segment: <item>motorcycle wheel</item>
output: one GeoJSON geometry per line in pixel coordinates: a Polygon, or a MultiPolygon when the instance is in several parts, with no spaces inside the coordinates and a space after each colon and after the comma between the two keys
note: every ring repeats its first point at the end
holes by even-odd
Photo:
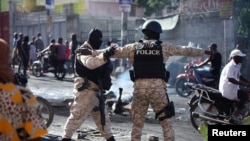
{"type": "Polygon", "coordinates": [[[54,116],[54,112],[50,104],[46,99],[39,97],[37,97],[37,100],[39,104],[39,111],[42,117],[43,118],[45,123],[47,127],[49,127],[53,120],[54,116]]]}
{"type": "Polygon", "coordinates": [[[40,77],[42,75],[42,71],[41,64],[35,63],[32,65],[32,74],[37,77],[40,77]]]}
{"type": "Polygon", "coordinates": [[[189,90],[188,89],[184,84],[186,83],[184,82],[188,82],[187,78],[182,77],[180,78],[179,78],[176,80],[175,87],[177,94],[182,97],[189,97],[187,96],[191,95],[191,91],[189,90]]]}
{"type": "Polygon", "coordinates": [[[64,78],[66,74],[66,70],[64,65],[60,66],[59,66],[57,70],[56,70],[54,74],[57,79],[59,80],[63,80],[63,78],[64,78]]]}
{"type": "MultiPolygon", "coordinates": [[[[202,111],[198,104],[199,100],[199,97],[192,97],[195,99],[189,100],[193,102],[191,103],[190,104],[190,120],[193,127],[198,131],[199,131],[199,128],[202,123],[204,123],[208,125],[213,125],[217,124],[217,123],[210,121],[205,120],[197,117],[193,115],[193,112],[197,113],[207,115],[203,113],[205,112],[203,111],[202,111]]],[[[217,114],[219,113],[218,109],[214,106],[211,106],[211,103],[204,101],[200,101],[200,105],[208,112],[215,113],[213,114],[217,114]]],[[[212,116],[211,118],[213,118],[212,116]]]]}

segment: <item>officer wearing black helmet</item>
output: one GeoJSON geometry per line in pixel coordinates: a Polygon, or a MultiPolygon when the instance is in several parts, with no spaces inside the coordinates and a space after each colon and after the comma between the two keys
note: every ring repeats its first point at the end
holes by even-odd
{"type": "Polygon", "coordinates": [[[184,46],[180,47],[174,46],[167,44],[163,44],[160,40],[160,33],[162,33],[162,29],[160,24],[156,21],[151,20],[144,23],[142,27],[142,31],[144,34],[144,39],[139,41],[139,42],[128,44],[122,47],[110,47],[115,49],[115,54],[110,57],[119,58],[129,58],[132,63],[133,67],[132,77],[131,78],[134,83],[133,102],[132,101],[131,113],[133,124],[131,135],[131,141],[141,141],[142,130],[149,105],[150,105],[156,114],[156,119],[158,119],[163,129],[164,141],[174,141],[175,139],[173,128],[170,122],[170,118],[174,115],[174,111],[173,105],[169,104],[167,92],[166,77],[165,63],[170,56],[178,55],[185,56],[200,56],[206,54],[210,54],[211,52],[207,50],[184,46]]]}
{"type": "Polygon", "coordinates": [[[70,106],[70,111],[71,113],[69,118],[68,118],[64,127],[64,131],[62,137],[62,141],[71,141],[73,134],[81,125],[88,116],[90,114],[95,122],[102,136],[108,141],[115,141],[114,137],[112,134],[110,124],[111,123],[106,109],[103,110],[104,114],[103,120],[100,116],[101,112],[99,102],[100,104],[99,93],[102,90],[109,90],[112,85],[110,75],[112,71],[112,65],[109,60],[109,56],[113,54],[112,52],[105,52],[98,55],[95,50],[99,49],[102,43],[102,32],[98,29],[94,28],[89,32],[89,36],[87,41],[78,49],[76,49],[75,70],[77,76],[75,77],[74,82],[74,87],[73,91],[75,96],[74,101],[70,106]],[[105,125],[101,124],[104,119],[105,125]]]}

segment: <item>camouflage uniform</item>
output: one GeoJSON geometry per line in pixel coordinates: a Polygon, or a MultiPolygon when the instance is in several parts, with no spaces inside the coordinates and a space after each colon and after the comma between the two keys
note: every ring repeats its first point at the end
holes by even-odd
{"type": "MultiPolygon", "coordinates": [[[[80,77],[76,77],[74,81],[74,89],[73,91],[75,96],[74,101],[70,108],[70,117],[68,118],[64,128],[63,136],[61,137],[66,138],[71,138],[75,130],[78,129],[85,120],[89,114],[91,115],[100,132],[105,139],[109,139],[112,135],[111,129],[110,126],[110,120],[106,108],[105,111],[105,123],[104,130],[103,130],[100,119],[100,111],[98,111],[92,110],[96,107],[99,106],[99,100],[96,95],[100,91],[98,85],[89,80],[88,79],[89,84],[88,88],[81,91],[76,90],[84,81],[84,79],[80,77]]],[[[76,54],[83,64],[90,69],[94,69],[106,63],[103,58],[103,53],[98,56],[94,53],[91,55],[82,55],[76,54]]],[[[88,43],[84,43],[90,48],[88,49],[92,49],[92,48],[88,43]]]]}
{"type": "MultiPolygon", "coordinates": [[[[165,108],[168,103],[166,96],[166,83],[163,79],[155,78],[140,78],[135,80],[134,85],[133,100],[131,112],[133,123],[131,138],[132,141],[140,141],[141,139],[142,130],[145,119],[149,105],[150,104],[156,114],[160,111],[165,108]]],[[[189,47],[177,47],[166,44],[162,44],[163,60],[165,64],[169,57],[174,55],[189,56],[200,56],[204,54],[206,50],[189,47]]],[[[134,61],[134,54],[135,48],[142,44],[136,43],[132,43],[116,49],[115,54],[112,56],[115,58],[130,58],[132,65],[134,61]]],[[[170,122],[170,119],[161,120],[160,123],[163,129],[164,141],[173,141],[175,140],[173,128],[170,122]]],[[[157,40],[143,40],[143,43],[150,44],[157,40]]],[[[159,118],[164,117],[164,113],[160,113],[159,118]]]]}

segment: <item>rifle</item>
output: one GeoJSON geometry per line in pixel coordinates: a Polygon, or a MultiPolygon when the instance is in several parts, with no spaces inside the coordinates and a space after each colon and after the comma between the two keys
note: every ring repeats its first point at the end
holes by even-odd
{"type": "Polygon", "coordinates": [[[122,105],[123,107],[121,98],[122,94],[123,88],[119,88],[119,95],[118,100],[115,107],[114,113],[118,114],[122,114],[123,112],[122,107],[122,105]]]}
{"type": "Polygon", "coordinates": [[[100,91],[100,95],[97,96],[99,100],[99,104],[100,114],[101,124],[103,128],[104,131],[105,121],[105,103],[104,92],[102,83],[100,79],[100,76],[98,80],[100,91]]]}

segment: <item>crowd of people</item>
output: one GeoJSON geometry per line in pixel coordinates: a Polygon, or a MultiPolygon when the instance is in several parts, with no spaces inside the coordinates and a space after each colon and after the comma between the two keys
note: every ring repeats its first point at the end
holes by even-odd
{"type": "MultiPolygon", "coordinates": [[[[67,41],[66,39],[64,43],[62,37],[57,38],[57,42],[55,39],[51,39],[50,45],[46,46],[42,38],[42,34],[40,32],[35,36],[33,36],[30,42],[30,37],[27,35],[23,35],[23,33],[17,33],[15,32],[13,37],[12,48],[12,65],[13,69],[17,64],[18,66],[18,72],[22,72],[24,75],[28,76],[27,74],[27,70],[31,70],[33,62],[37,59],[37,54],[42,53],[44,53],[48,51],[49,57],[49,63],[52,67],[56,67],[55,65],[59,63],[72,62],[74,62],[74,58],[69,55],[74,56],[74,51],[76,47],[77,49],[78,43],[76,39],[76,35],[72,36],[72,41],[67,41]]],[[[68,66],[68,71],[70,71],[69,69],[74,65],[69,65],[71,66],[68,66]]]]}
{"type": "MultiPolygon", "coordinates": [[[[45,48],[40,33],[29,43],[29,37],[19,32],[18,37],[14,33],[13,44],[14,49],[13,54],[14,58],[17,56],[21,58],[24,68],[23,72],[25,75],[31,61],[30,58],[35,59],[30,55],[31,49],[34,54],[34,46],[37,52],[49,51],[58,54],[51,59],[63,60],[71,58],[74,68],[74,81],[73,88],[74,100],[70,107],[70,115],[66,121],[62,135],[62,141],[71,141],[73,134],[81,125],[89,115],[91,115],[102,136],[108,141],[115,141],[115,137],[112,132],[111,127],[111,122],[107,113],[107,109],[102,104],[102,95],[103,91],[108,91],[112,85],[111,74],[113,70],[113,65],[110,58],[124,58],[129,59],[133,68],[130,74],[131,80],[134,84],[133,89],[133,99],[131,109],[131,117],[133,121],[131,136],[131,141],[140,141],[147,111],[150,105],[151,106],[162,128],[164,141],[175,141],[175,133],[170,119],[174,116],[174,108],[168,98],[167,87],[168,72],[165,68],[165,64],[170,56],[186,56],[193,57],[206,55],[210,55],[201,65],[211,61],[212,65],[210,71],[215,78],[219,80],[219,89],[224,97],[232,100],[239,99],[239,103],[238,108],[234,115],[234,119],[238,119],[240,113],[239,111],[244,108],[244,103],[247,95],[239,90],[239,85],[250,86],[250,82],[241,75],[240,70],[242,59],[245,55],[238,49],[233,50],[230,55],[231,59],[222,70],[221,75],[219,70],[221,66],[221,55],[217,51],[217,44],[211,44],[209,49],[204,49],[185,46],[175,46],[165,43],[160,40],[160,35],[162,31],[161,25],[157,21],[149,20],[144,23],[142,27],[142,31],[144,35],[143,39],[137,42],[128,44],[121,47],[111,44],[106,49],[100,49],[103,39],[102,31],[96,28],[91,29],[89,33],[88,39],[78,48],[76,33],[71,35],[71,41],[64,43],[61,37],[56,41],[52,39],[49,46],[45,48]]],[[[7,58],[9,48],[5,41],[0,40],[0,45],[5,51],[0,57],[1,66],[0,73],[0,85],[1,89],[0,104],[2,109],[0,113],[0,122],[14,130],[6,131],[6,128],[0,128],[0,140],[12,140],[16,138],[21,141],[29,139],[35,139],[44,135],[48,132],[45,127],[41,122],[36,122],[39,118],[39,113],[33,112],[36,107],[31,101],[26,99],[32,97],[32,92],[26,91],[31,97],[22,98],[26,94],[20,95],[21,92],[13,82],[13,73],[7,58]],[[24,108],[29,114],[28,116],[34,116],[31,121],[23,114],[24,110],[17,106],[23,102],[29,105],[24,108]],[[34,122],[32,130],[29,131],[25,128],[26,122],[34,122]],[[7,99],[14,102],[13,108],[8,108],[7,103],[2,100],[7,99]],[[25,137],[21,137],[18,133],[21,130],[26,133],[25,137]],[[11,109],[16,112],[7,112],[11,109]],[[22,125],[20,130],[18,125],[22,125]],[[17,113],[13,116],[11,113],[17,113]]]]}

